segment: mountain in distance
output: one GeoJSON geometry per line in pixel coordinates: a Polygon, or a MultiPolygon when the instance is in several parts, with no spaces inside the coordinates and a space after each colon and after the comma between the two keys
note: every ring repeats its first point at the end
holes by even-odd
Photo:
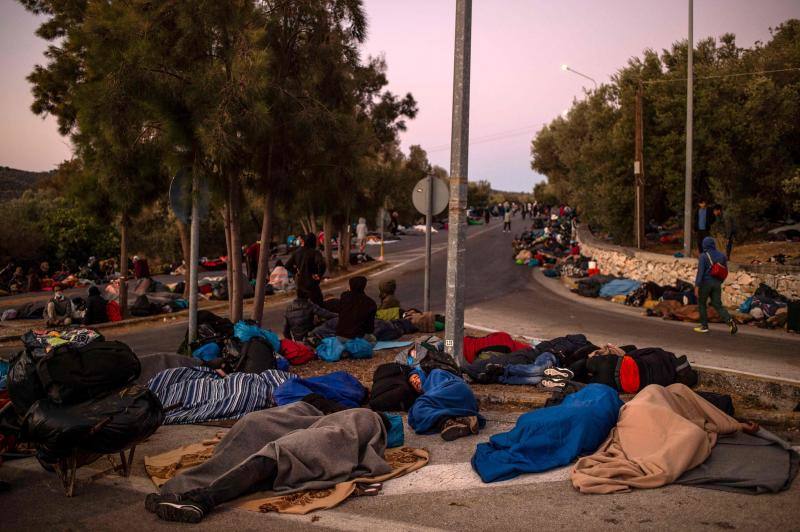
{"type": "Polygon", "coordinates": [[[26,190],[33,188],[43,179],[53,174],[55,171],[41,172],[34,172],[16,169],[4,166],[0,166],[0,201],[6,201],[20,197],[26,190]]]}

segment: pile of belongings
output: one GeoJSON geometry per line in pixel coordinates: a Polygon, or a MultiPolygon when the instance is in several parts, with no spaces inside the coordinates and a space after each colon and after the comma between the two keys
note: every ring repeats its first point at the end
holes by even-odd
{"type": "MultiPolygon", "coordinates": [[[[105,454],[121,453],[134,447],[154,433],[164,420],[161,402],[149,389],[134,383],[142,370],[139,360],[126,344],[116,341],[107,341],[95,331],[80,329],[62,333],[43,331],[32,331],[23,335],[24,349],[11,360],[7,377],[8,392],[14,409],[8,409],[13,420],[4,419],[4,425],[18,423],[19,439],[36,447],[38,461],[47,469],[61,473],[71,468],[74,482],[74,468],[93,461],[105,454]]],[[[65,482],[66,493],[71,496],[72,484],[65,482]]]]}
{"type": "Polygon", "coordinates": [[[652,383],[664,386],[678,382],[694,387],[698,381],[697,373],[691,368],[686,357],[677,355],[657,347],[638,348],[634,346],[597,346],[581,334],[573,334],[539,342],[535,346],[515,341],[504,333],[495,333],[479,340],[482,348],[470,353],[465,339],[465,358],[470,362],[460,369],[471,381],[483,384],[495,383],[542,386],[557,390],[573,389],[581,384],[604,384],[622,393],[635,393],[652,383]],[[513,343],[502,345],[505,337],[513,343]]]}
{"type": "MultiPolygon", "coordinates": [[[[198,290],[200,294],[212,300],[228,300],[228,284],[227,273],[222,275],[211,277],[204,277],[198,281],[198,290]]],[[[242,275],[243,298],[252,298],[254,294],[254,288],[249,281],[243,272],[242,275]]]]}
{"type": "Polygon", "coordinates": [[[737,317],[741,321],[753,321],[758,326],[764,328],[782,328],[792,321],[792,331],[797,329],[796,323],[800,316],[797,315],[800,310],[796,301],[792,301],[768,285],[761,283],[752,296],[748,297],[739,307],[737,317]]]}
{"type": "Polygon", "coordinates": [[[471,462],[474,469],[486,483],[511,479],[526,473],[539,473],[577,461],[570,471],[572,486],[582,493],[617,493],[661,487],[672,483],[749,494],[776,493],[790,488],[800,466],[800,456],[788,443],[757,425],[737,422],[730,396],[706,392],[695,392],[681,383],[666,385],[650,384],[624,405],[615,390],[603,384],[590,384],[560,399],[556,403],[520,416],[513,430],[492,436],[489,441],[478,445],[471,462]]]}
{"type": "Polygon", "coordinates": [[[566,265],[572,266],[566,272],[572,275],[581,276],[586,269],[589,259],[580,255],[580,247],[572,237],[573,228],[570,220],[553,215],[553,219],[534,218],[533,229],[524,232],[517,238],[512,241],[513,254],[516,264],[532,267],[543,267],[547,276],[556,277],[563,274],[562,269],[566,265]]]}

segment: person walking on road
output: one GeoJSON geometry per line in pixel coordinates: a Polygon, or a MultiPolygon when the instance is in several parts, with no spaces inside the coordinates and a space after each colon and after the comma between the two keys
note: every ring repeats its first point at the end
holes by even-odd
{"type": "Polygon", "coordinates": [[[359,252],[363,254],[366,250],[367,234],[368,230],[366,222],[366,219],[362,217],[363,218],[359,218],[358,223],[356,227],[356,236],[359,252]]]}
{"type": "Polygon", "coordinates": [[[738,328],[736,323],[722,304],[721,298],[723,281],[727,275],[727,259],[725,255],[716,249],[715,240],[711,237],[705,237],[702,242],[702,252],[698,259],[698,269],[695,284],[695,290],[698,300],[700,319],[700,325],[693,330],[699,333],[709,333],[707,310],[707,306],[709,298],[713,307],[719,315],[729,326],[731,335],[736,335],[738,328]]]}
{"type": "Polygon", "coordinates": [[[722,220],[724,235],[726,239],[726,249],[725,253],[727,258],[730,259],[735,238],[737,231],[737,226],[734,218],[729,210],[723,210],[722,205],[716,205],[713,210],[715,220],[722,220]]]}
{"type": "Polygon", "coordinates": [[[511,232],[511,212],[510,210],[506,210],[504,214],[504,221],[503,232],[511,232]]]}
{"type": "Polygon", "coordinates": [[[308,295],[308,299],[318,305],[323,305],[323,296],[320,287],[321,280],[326,271],[326,267],[324,257],[316,248],[317,239],[314,234],[309,233],[304,240],[303,247],[295,251],[287,262],[286,266],[287,270],[293,273],[298,290],[305,290],[308,295]]]}
{"type": "Polygon", "coordinates": [[[484,209],[484,214],[485,224],[488,225],[489,225],[491,219],[490,210],[488,206],[484,209]]]}

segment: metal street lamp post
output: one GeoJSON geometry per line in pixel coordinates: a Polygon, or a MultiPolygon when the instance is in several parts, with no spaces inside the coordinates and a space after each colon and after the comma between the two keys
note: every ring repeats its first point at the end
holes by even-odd
{"type": "Polygon", "coordinates": [[[577,71],[573,69],[566,64],[562,64],[561,67],[562,70],[571,72],[587,79],[588,79],[593,82],[594,86],[594,89],[597,90],[597,82],[591,77],[587,75],[577,71]]]}

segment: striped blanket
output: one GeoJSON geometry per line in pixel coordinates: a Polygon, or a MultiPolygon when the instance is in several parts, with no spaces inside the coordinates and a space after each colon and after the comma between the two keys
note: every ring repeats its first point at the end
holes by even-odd
{"type": "Polygon", "coordinates": [[[148,388],[156,394],[167,412],[164,424],[188,424],[227,419],[237,419],[249,413],[275,406],[273,392],[281,384],[297,376],[294,374],[277,370],[267,370],[260,374],[234,373],[223,378],[209,368],[197,366],[167,369],[155,375],[148,383],[148,388]]]}

